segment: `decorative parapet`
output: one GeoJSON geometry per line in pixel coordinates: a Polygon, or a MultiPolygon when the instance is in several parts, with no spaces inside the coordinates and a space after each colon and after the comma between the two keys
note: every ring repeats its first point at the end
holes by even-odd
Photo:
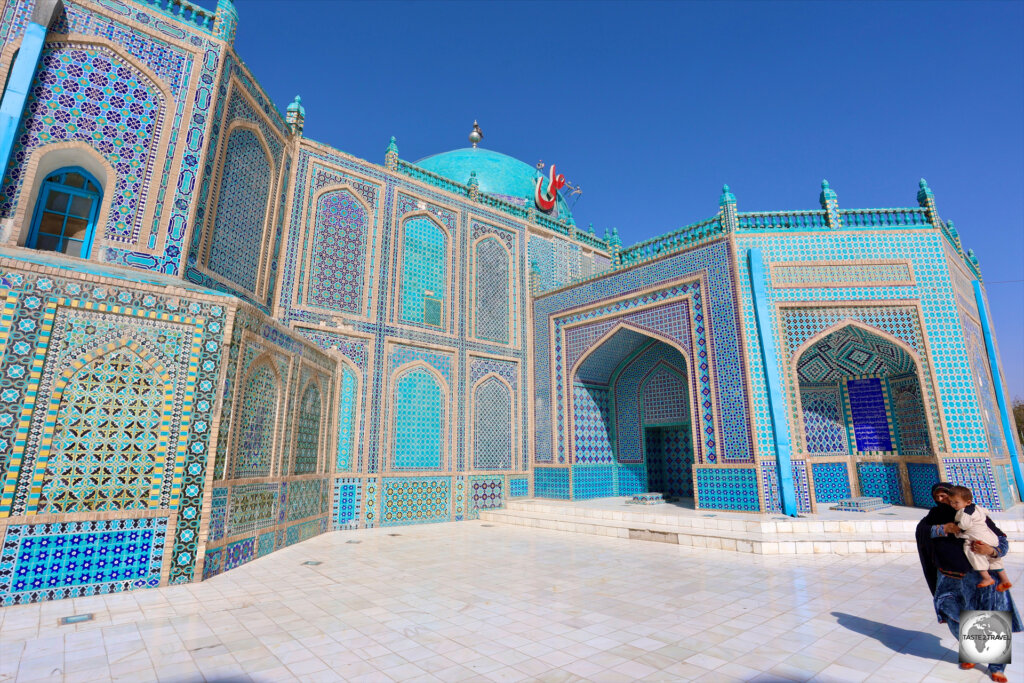
{"type": "Polygon", "coordinates": [[[976,276],[978,280],[982,280],[982,276],[979,261],[971,248],[969,249],[964,257],[964,262],[972,272],[976,276]]]}
{"type": "Polygon", "coordinates": [[[737,214],[738,231],[754,231],[787,230],[799,231],[810,230],[825,230],[829,228],[825,211],[797,211],[795,212],[753,212],[737,214]]]}
{"type": "MultiPolygon", "coordinates": [[[[546,215],[533,210],[528,206],[520,206],[485,193],[481,192],[470,183],[462,184],[421,168],[411,163],[398,158],[397,146],[393,137],[385,156],[385,167],[429,185],[475,201],[485,206],[533,223],[550,231],[568,237],[600,251],[610,253],[610,245],[596,236],[574,229],[574,225],[555,220],[546,215]]],[[[471,176],[470,181],[475,180],[475,176],[471,176]]]]}
{"type": "Polygon", "coordinates": [[[622,267],[633,265],[685,249],[696,245],[725,233],[725,229],[719,215],[709,219],[683,227],[667,234],[644,241],[630,247],[620,252],[620,260],[622,267]]]}
{"type": "MultiPolygon", "coordinates": [[[[219,10],[215,12],[203,8],[186,0],[135,0],[141,4],[144,4],[169,17],[216,35],[215,28],[219,10]]],[[[235,17],[237,22],[237,13],[235,17]]]]}
{"type": "Polygon", "coordinates": [[[904,208],[894,208],[890,209],[861,209],[840,211],[839,213],[847,228],[899,228],[929,225],[926,212],[920,209],[904,208]]]}
{"type": "Polygon", "coordinates": [[[476,172],[471,170],[471,174],[467,184],[470,200],[477,201],[479,197],[479,182],[476,176],[476,172]]]}

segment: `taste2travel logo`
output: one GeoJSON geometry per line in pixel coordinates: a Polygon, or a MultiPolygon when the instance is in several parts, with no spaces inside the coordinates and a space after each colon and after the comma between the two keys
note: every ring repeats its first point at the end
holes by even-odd
{"type": "Polygon", "coordinates": [[[1009,664],[1011,659],[1011,614],[1006,611],[962,611],[960,615],[960,636],[959,659],[960,663],[985,664],[1009,664]]]}

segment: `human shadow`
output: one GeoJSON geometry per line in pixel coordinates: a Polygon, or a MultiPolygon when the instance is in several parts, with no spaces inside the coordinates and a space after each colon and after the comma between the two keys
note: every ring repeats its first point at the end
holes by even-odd
{"type": "Polygon", "coordinates": [[[832,612],[840,626],[865,636],[873,638],[897,653],[944,661],[949,660],[952,652],[949,648],[942,645],[939,637],[932,634],[900,628],[892,625],[840,612],[832,612]]]}

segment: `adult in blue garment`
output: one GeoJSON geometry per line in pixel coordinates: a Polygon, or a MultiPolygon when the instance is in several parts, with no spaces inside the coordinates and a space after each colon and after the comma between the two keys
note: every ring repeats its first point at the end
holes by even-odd
{"type": "MultiPolygon", "coordinates": [[[[994,586],[979,588],[980,575],[973,570],[964,553],[963,540],[954,536],[955,529],[946,526],[954,523],[956,511],[949,504],[950,483],[941,482],[933,485],[932,494],[936,504],[916,527],[916,538],[920,559],[927,583],[933,595],[938,622],[947,624],[955,639],[959,640],[959,617],[962,610],[980,610],[1009,611],[1012,616],[1012,632],[1021,632],[1024,628],[1009,591],[997,592],[994,586]]],[[[987,523],[1000,541],[995,547],[976,541],[972,546],[976,553],[1002,557],[1008,552],[1009,544],[1005,534],[989,519],[987,523]]],[[[1004,664],[990,664],[987,669],[992,680],[1003,683],[1007,681],[1004,664]]],[[[960,665],[964,669],[974,668],[974,664],[965,663],[960,665]]]]}

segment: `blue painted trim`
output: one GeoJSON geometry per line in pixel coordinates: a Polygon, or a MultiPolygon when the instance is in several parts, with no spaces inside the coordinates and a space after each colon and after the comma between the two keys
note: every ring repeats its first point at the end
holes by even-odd
{"type": "Polygon", "coordinates": [[[785,515],[796,517],[798,512],[791,461],[791,438],[784,410],[783,394],[777,356],[772,336],[765,284],[765,271],[763,255],[760,249],[750,249],[749,254],[749,267],[759,342],[762,350],[762,360],[764,364],[778,473],[778,480],[782,501],[782,510],[785,515]]]}
{"type": "Polygon", "coordinates": [[[1024,501],[1024,473],[1022,469],[1016,444],[1016,436],[1013,430],[1012,421],[1003,390],[1003,383],[988,316],[986,304],[981,284],[978,280],[973,280],[973,285],[990,367],[1005,440],[1008,448],[1018,491],[1018,496],[1024,501]]]}
{"type": "Polygon", "coordinates": [[[47,28],[37,23],[28,23],[14,63],[11,68],[10,77],[0,105],[0,174],[6,171],[20,122],[46,37],[47,28]]]}

